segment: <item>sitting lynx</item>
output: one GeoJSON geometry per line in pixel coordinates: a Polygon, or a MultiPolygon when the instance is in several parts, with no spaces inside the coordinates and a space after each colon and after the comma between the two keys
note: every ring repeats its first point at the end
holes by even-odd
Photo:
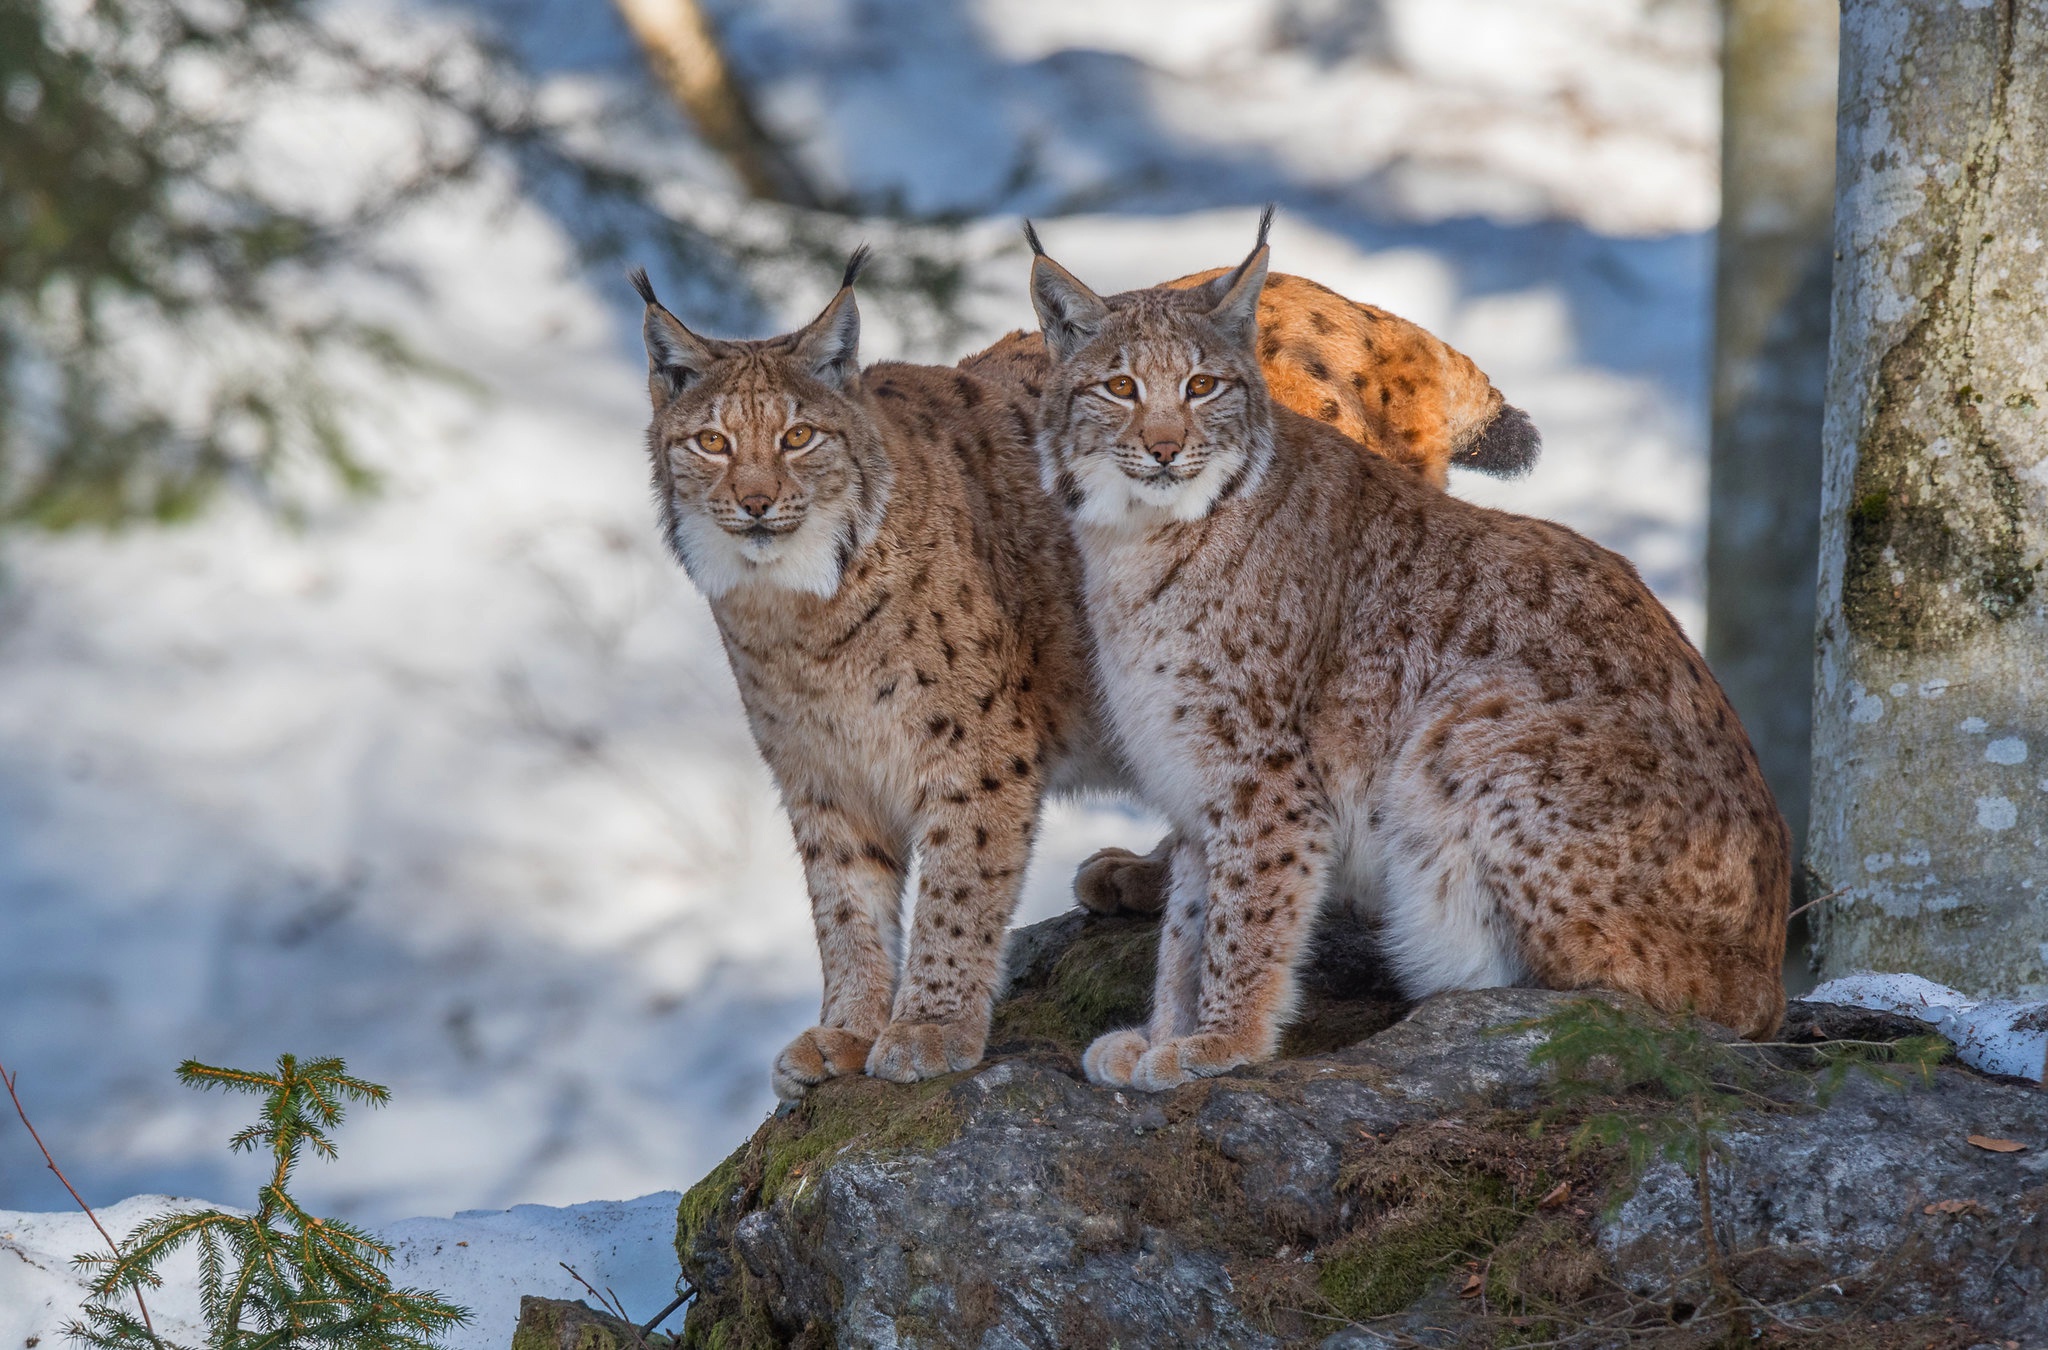
{"type": "MultiPolygon", "coordinates": [[[[640,273],[654,413],[648,441],[666,541],[710,602],[752,729],[788,809],[813,908],[825,979],[821,1020],[778,1055],[772,1078],[787,1098],[830,1076],[862,1071],[903,1082],[973,1065],[982,1055],[1003,943],[1045,793],[1124,781],[1100,737],[1076,563],[1065,522],[1038,486],[1034,421],[1046,358],[1035,342],[1011,340],[960,369],[857,363],[856,254],[836,299],[804,330],[763,341],[716,341],[692,334],[661,305],[640,273]],[[900,928],[904,879],[915,855],[921,884],[905,955],[900,928]]],[[[1535,449],[1522,421],[1487,439],[1500,399],[1471,364],[1411,325],[1375,313],[1364,319],[1443,375],[1365,408],[1386,427],[1418,426],[1513,460],[1535,449]]],[[[1325,346],[1303,338],[1288,353],[1331,370],[1371,370],[1373,358],[1349,346],[1359,329],[1332,325],[1325,346]]],[[[1122,893],[1144,892],[1146,864],[1104,863],[1122,893]]],[[[1412,447],[1436,477],[1458,442],[1412,447]]]]}
{"type": "Polygon", "coordinates": [[[1092,1080],[1155,1090],[1270,1056],[1293,1006],[1293,972],[1316,909],[1333,893],[1375,910],[1389,957],[1409,994],[1517,983],[1621,988],[1665,1009],[1691,1008],[1756,1037],[1780,1023],[1789,838],[1744,732],[1703,661],[1626,561],[1563,527],[1462,503],[1355,449],[1326,427],[1273,403],[1259,365],[1257,308],[1268,259],[1263,230],[1252,256],[1215,286],[1186,292],[1164,288],[1101,299],[1043,254],[1034,261],[1033,294],[1053,361],[1042,413],[1042,471],[1074,528],[1107,717],[1139,790],[1178,827],[1151,1024],[1099,1038],[1084,1059],[1092,1080]]]}

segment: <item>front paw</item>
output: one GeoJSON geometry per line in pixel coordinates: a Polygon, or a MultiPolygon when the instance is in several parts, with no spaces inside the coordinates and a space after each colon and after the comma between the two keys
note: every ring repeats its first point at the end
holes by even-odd
{"type": "Polygon", "coordinates": [[[1138,1060],[1129,1078],[1130,1085],[1143,1091],[1156,1092],[1170,1089],[1202,1077],[1213,1076],[1251,1062],[1253,1056],[1223,1037],[1202,1034],[1164,1041],[1147,1049],[1138,1060]]]}
{"type": "Polygon", "coordinates": [[[865,1059],[868,1075],[898,1083],[911,1083],[973,1067],[982,1060],[987,1038],[987,1018],[967,1018],[943,1021],[896,1021],[883,1030],[865,1059]]]}
{"type": "Polygon", "coordinates": [[[1124,1029],[1104,1034],[1091,1043],[1083,1057],[1083,1070],[1089,1081],[1099,1085],[1119,1088],[1133,1085],[1133,1070],[1150,1046],[1142,1030],[1124,1029]]]}
{"type": "Polygon", "coordinates": [[[1085,860],[1077,871],[1073,887],[1078,904],[1096,914],[1130,914],[1153,915],[1162,912],[1166,904],[1169,879],[1168,863],[1156,856],[1140,856],[1122,848],[1104,848],[1085,860]]]}
{"type": "Polygon", "coordinates": [[[772,1084],[777,1097],[786,1101],[798,1100],[806,1091],[830,1078],[861,1072],[869,1054],[873,1039],[842,1028],[813,1026],[799,1035],[775,1057],[772,1069],[772,1084]]]}

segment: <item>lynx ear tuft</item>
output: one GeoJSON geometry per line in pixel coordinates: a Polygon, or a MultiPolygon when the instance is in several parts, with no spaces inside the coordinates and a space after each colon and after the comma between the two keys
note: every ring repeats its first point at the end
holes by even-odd
{"type": "Polygon", "coordinates": [[[1045,257],[1046,251],[1039,238],[1032,221],[1026,218],[1023,223],[1023,232],[1028,245],[1035,257],[1045,257]]]}
{"type": "Polygon", "coordinates": [[[852,288],[872,257],[872,247],[863,242],[849,258],[843,274],[841,290],[852,288]]]}
{"type": "MultiPolygon", "coordinates": [[[[849,279],[819,316],[798,333],[794,350],[796,358],[810,375],[833,388],[844,390],[857,380],[859,373],[858,346],[861,319],[849,279]]],[[[848,271],[849,278],[858,270],[850,261],[848,271]]],[[[865,261],[857,252],[855,262],[865,261]]]]}
{"type": "MultiPolygon", "coordinates": [[[[1099,332],[1110,311],[1104,301],[1076,277],[1038,248],[1033,263],[1031,275],[1031,295],[1047,346],[1057,360],[1067,360],[1099,332]]],[[[1037,246],[1036,231],[1030,231],[1026,237],[1037,246]]]]}
{"type": "Polygon", "coordinates": [[[657,306],[659,302],[644,267],[635,267],[628,274],[629,280],[646,305],[657,306]]]}

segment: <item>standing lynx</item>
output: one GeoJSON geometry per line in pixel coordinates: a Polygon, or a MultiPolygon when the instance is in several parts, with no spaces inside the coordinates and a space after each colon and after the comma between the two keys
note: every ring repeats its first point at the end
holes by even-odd
{"type": "Polygon", "coordinates": [[[1561,526],[1477,507],[1432,490],[1271,399],[1258,362],[1256,311],[1268,260],[1262,233],[1253,255],[1211,290],[1138,292],[1104,301],[1041,253],[1032,286],[1053,363],[1042,415],[1042,469],[1074,528],[1108,720],[1140,791],[1178,827],[1151,1024],[1098,1039],[1084,1061],[1094,1081],[1156,1090],[1270,1056],[1293,1008],[1295,967],[1316,909],[1333,893],[1376,911],[1389,957],[1408,994],[1517,983],[1622,988],[1664,1009],[1691,1008],[1755,1037],[1781,1021],[1788,837],[1743,731],[1703,661],[1626,561],[1561,526]]]}
{"type": "MultiPolygon", "coordinates": [[[[1079,572],[1065,522],[1038,486],[1035,419],[1046,358],[1038,342],[1013,339],[955,369],[857,361],[856,254],[837,297],[808,327],[760,341],[719,341],[694,335],[658,303],[641,273],[653,416],[648,441],[666,542],[709,601],[754,735],[787,807],[811,898],[825,981],[821,1019],[776,1057],[773,1084],[787,1098],[831,1076],[862,1071],[904,1082],[973,1065],[982,1055],[1002,949],[1044,794],[1070,788],[1123,786],[1122,769],[1104,747],[1079,600],[1079,572]],[[901,902],[913,856],[919,863],[919,894],[904,952],[901,902]]],[[[1333,410],[1333,420],[1372,414],[1381,428],[1434,427],[1435,444],[1402,442],[1424,473],[1389,470],[1419,484],[1463,449],[1506,469],[1534,452],[1534,436],[1470,363],[1413,326],[1376,312],[1369,318],[1390,353],[1433,364],[1443,377],[1333,410]]],[[[1163,863],[1120,855],[1092,865],[1093,893],[1127,897],[1164,893],[1163,863]]],[[[1369,372],[1373,359],[1350,345],[1359,330],[1328,317],[1328,341],[1292,343],[1289,358],[1331,371],[1369,372]]],[[[1318,288],[1294,312],[1350,304],[1318,288]]]]}

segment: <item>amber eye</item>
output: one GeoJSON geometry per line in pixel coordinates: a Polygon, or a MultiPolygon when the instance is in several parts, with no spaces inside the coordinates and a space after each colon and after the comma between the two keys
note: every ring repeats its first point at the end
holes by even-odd
{"type": "Polygon", "coordinates": [[[1206,374],[1196,374],[1189,379],[1186,386],[1188,395],[1197,398],[1205,396],[1215,390],[1218,384],[1216,377],[1206,374]]]}
{"type": "Polygon", "coordinates": [[[716,456],[725,454],[727,450],[727,437],[716,431],[706,430],[699,432],[695,438],[697,448],[706,454],[716,456]]]}
{"type": "Polygon", "coordinates": [[[1116,397],[1127,399],[1135,395],[1137,387],[1135,381],[1127,375],[1117,375],[1106,381],[1104,386],[1109,393],[1116,397]]]}
{"type": "Polygon", "coordinates": [[[808,425],[800,424],[787,429],[781,439],[783,447],[790,450],[803,449],[813,441],[815,434],[815,429],[808,425]]]}

